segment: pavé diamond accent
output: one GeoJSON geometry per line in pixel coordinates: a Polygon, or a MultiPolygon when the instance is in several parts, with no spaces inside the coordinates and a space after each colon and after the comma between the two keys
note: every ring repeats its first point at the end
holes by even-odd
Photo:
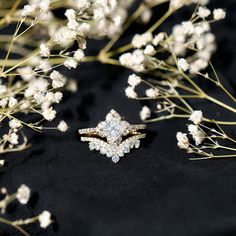
{"type": "Polygon", "coordinates": [[[127,153],[129,153],[131,149],[135,148],[139,148],[140,144],[140,139],[145,138],[146,135],[139,132],[140,129],[145,129],[146,125],[131,125],[127,122],[122,120],[120,115],[116,111],[112,110],[106,115],[106,120],[99,123],[96,128],[92,128],[82,129],[79,130],[79,134],[90,135],[81,137],[81,141],[89,142],[89,150],[95,150],[100,151],[101,154],[105,155],[109,158],[115,163],[119,163],[120,157],[122,157],[127,153]],[[129,135],[131,137],[126,137],[124,140],[121,138],[129,135]],[[99,137],[88,137],[93,135],[99,137]]]}

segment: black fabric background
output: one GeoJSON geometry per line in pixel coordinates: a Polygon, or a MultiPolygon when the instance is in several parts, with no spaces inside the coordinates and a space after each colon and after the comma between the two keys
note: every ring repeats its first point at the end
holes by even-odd
{"type": "MultiPolygon", "coordinates": [[[[0,185],[6,187],[13,192],[23,183],[27,184],[34,192],[29,206],[25,207],[18,204],[13,204],[6,215],[10,219],[22,218],[37,214],[46,209],[52,212],[56,219],[56,223],[45,231],[40,229],[37,225],[25,228],[33,235],[82,236],[177,236],[207,236],[236,235],[236,159],[191,162],[187,160],[187,155],[176,147],[176,140],[175,135],[177,131],[186,129],[185,121],[175,120],[149,124],[147,128],[147,138],[143,141],[140,149],[133,151],[121,160],[119,164],[114,164],[102,155],[90,151],[85,143],[80,142],[77,133],[78,128],[87,127],[94,127],[99,121],[103,120],[111,108],[115,109],[131,123],[140,123],[139,114],[142,104],[126,98],[123,91],[127,85],[127,77],[131,72],[122,68],[96,63],[80,64],[77,71],[64,71],[69,75],[78,80],[79,90],[76,94],[66,94],[64,102],[58,106],[58,122],[62,117],[70,124],[70,131],[64,134],[53,131],[48,131],[41,135],[30,132],[32,147],[24,152],[4,155],[8,165],[2,170],[0,178],[0,185]]],[[[235,38],[236,14],[236,0],[214,0],[212,6],[226,8],[228,14],[225,21],[214,24],[213,31],[216,35],[218,44],[218,50],[214,57],[214,64],[228,87],[235,94],[236,87],[235,78],[236,56],[235,38]]],[[[235,115],[223,114],[218,108],[202,101],[198,103],[207,115],[224,119],[235,120],[235,115]]],[[[173,17],[162,28],[168,31],[175,22],[188,18],[189,11],[185,10],[177,16],[173,17]]],[[[87,54],[93,55],[105,42],[90,41],[87,54]]],[[[19,233],[1,224],[0,229],[0,235],[19,235],[19,233]]],[[[208,84],[204,82],[204,87],[212,94],[217,95],[215,90],[208,84]]],[[[160,7],[154,14],[161,14],[165,7],[160,7]]],[[[139,25],[135,25],[132,31],[138,31],[142,29],[139,25]]],[[[124,41],[128,40],[131,36],[126,34],[124,41]]],[[[236,135],[234,126],[230,133],[236,135]]]]}

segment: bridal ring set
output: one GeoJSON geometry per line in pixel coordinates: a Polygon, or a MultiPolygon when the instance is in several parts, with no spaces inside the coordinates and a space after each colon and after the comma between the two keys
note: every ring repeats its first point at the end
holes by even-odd
{"type": "Polygon", "coordinates": [[[130,152],[131,149],[135,148],[139,148],[140,144],[140,139],[145,138],[146,134],[140,132],[145,129],[146,125],[142,124],[134,125],[129,124],[127,121],[122,120],[120,115],[114,110],[111,110],[107,115],[105,121],[100,122],[95,128],[91,128],[79,129],[78,131],[81,136],[81,141],[88,142],[90,150],[94,150],[98,151],[102,154],[107,156],[109,158],[115,163],[119,162],[120,158],[124,156],[125,154],[130,152]]]}

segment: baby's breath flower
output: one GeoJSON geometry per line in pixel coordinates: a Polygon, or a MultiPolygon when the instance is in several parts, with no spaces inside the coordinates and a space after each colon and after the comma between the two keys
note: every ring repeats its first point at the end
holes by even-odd
{"type": "Polygon", "coordinates": [[[143,23],[148,23],[152,16],[152,11],[148,8],[146,8],[141,15],[140,18],[143,23]]]}
{"type": "Polygon", "coordinates": [[[23,80],[28,81],[32,80],[33,78],[34,80],[34,74],[33,70],[31,66],[25,66],[27,67],[22,67],[17,69],[18,74],[19,73],[23,80]]]}
{"type": "Polygon", "coordinates": [[[179,148],[184,149],[188,149],[189,145],[189,140],[186,133],[178,132],[176,136],[178,142],[177,144],[179,148]]]}
{"type": "Polygon", "coordinates": [[[15,119],[13,119],[9,121],[9,127],[13,129],[17,129],[21,127],[22,126],[21,122],[15,119]]]}
{"type": "Polygon", "coordinates": [[[128,79],[128,83],[129,85],[134,87],[140,84],[141,82],[141,77],[138,76],[134,74],[133,74],[129,76],[128,79]]]}
{"type": "Polygon", "coordinates": [[[18,140],[19,136],[14,132],[10,134],[9,134],[7,139],[11,144],[16,145],[20,142],[18,140]]]}
{"type": "Polygon", "coordinates": [[[142,121],[143,119],[143,121],[149,118],[150,118],[151,114],[151,109],[150,111],[149,107],[145,106],[143,106],[142,110],[140,112],[140,117],[142,121]]]}
{"type": "Polygon", "coordinates": [[[17,103],[17,99],[13,98],[15,97],[10,97],[9,100],[8,104],[9,108],[13,108],[17,103]]]}
{"type": "Polygon", "coordinates": [[[131,44],[132,42],[132,45],[136,48],[142,48],[140,47],[145,46],[153,40],[153,38],[152,33],[148,32],[145,33],[140,35],[141,34],[136,34],[133,38],[131,44]]]}
{"type": "Polygon", "coordinates": [[[69,79],[67,83],[66,88],[67,90],[74,93],[78,91],[78,86],[76,80],[73,79],[69,79]]]}
{"type": "Polygon", "coordinates": [[[184,21],[186,22],[182,22],[182,25],[184,34],[188,35],[192,35],[194,32],[194,26],[192,22],[190,21],[184,21]]]}
{"type": "Polygon", "coordinates": [[[147,45],[144,50],[144,54],[148,55],[152,55],[150,56],[155,55],[156,52],[153,46],[151,45],[147,45]]]}
{"type": "Polygon", "coordinates": [[[29,200],[30,196],[30,192],[31,192],[29,187],[23,184],[23,185],[20,186],[17,190],[16,197],[18,201],[22,204],[27,204],[29,200]]]}
{"type": "Polygon", "coordinates": [[[152,99],[157,97],[159,94],[159,90],[154,88],[150,88],[146,90],[145,93],[147,97],[152,98],[152,99]]]}
{"type": "Polygon", "coordinates": [[[30,16],[35,11],[37,7],[36,4],[27,4],[29,5],[24,5],[23,10],[21,12],[22,17],[30,16]]]}
{"type": "Polygon", "coordinates": [[[73,9],[67,9],[65,13],[66,18],[67,16],[68,21],[67,25],[69,29],[74,30],[76,30],[79,25],[79,24],[76,19],[76,11],[73,9]]]}
{"type": "Polygon", "coordinates": [[[163,41],[165,36],[164,37],[164,33],[162,32],[161,32],[155,36],[152,42],[154,46],[160,45],[158,44],[163,41]]]}
{"type": "Polygon", "coordinates": [[[50,55],[50,51],[49,48],[46,44],[42,43],[40,45],[40,55],[43,57],[48,57],[50,55]]]}
{"type": "Polygon", "coordinates": [[[42,12],[47,12],[49,10],[50,0],[41,0],[39,4],[39,7],[42,12]]]}
{"type": "Polygon", "coordinates": [[[63,94],[61,92],[57,92],[55,93],[54,94],[54,101],[55,103],[59,103],[62,99],[63,98],[63,94]]]}
{"type": "Polygon", "coordinates": [[[214,20],[218,21],[219,20],[224,19],[226,17],[226,13],[223,9],[219,8],[218,9],[214,9],[213,14],[214,20]]]}
{"type": "Polygon", "coordinates": [[[2,98],[0,101],[0,105],[3,109],[4,108],[7,106],[9,98],[8,100],[7,96],[6,98],[2,98]]]}
{"type": "Polygon", "coordinates": [[[75,39],[77,34],[76,32],[72,30],[67,27],[63,26],[65,27],[61,27],[56,33],[53,38],[54,42],[55,42],[63,47],[67,47],[72,44],[75,39]]]}
{"type": "Polygon", "coordinates": [[[211,12],[208,8],[200,6],[198,9],[197,15],[203,19],[207,18],[211,13],[211,12]]]}
{"type": "Polygon", "coordinates": [[[189,65],[187,61],[183,58],[179,58],[181,59],[178,59],[178,66],[181,70],[186,71],[189,69],[189,65]]]}
{"type": "Polygon", "coordinates": [[[54,119],[56,115],[56,111],[52,109],[54,108],[51,107],[50,108],[43,110],[42,114],[45,119],[49,121],[53,120],[54,119]]]}
{"type": "Polygon", "coordinates": [[[62,122],[61,120],[58,126],[57,125],[58,130],[62,132],[66,132],[68,130],[68,126],[66,122],[62,120],[62,122]]]}
{"type": "Polygon", "coordinates": [[[74,68],[74,69],[78,66],[78,62],[76,60],[69,58],[64,62],[64,66],[68,68],[69,69],[74,68]]]}
{"type": "Polygon", "coordinates": [[[134,90],[134,87],[132,86],[130,86],[125,89],[125,93],[128,98],[133,98],[133,99],[137,98],[137,94],[134,90]]]}
{"type": "Polygon", "coordinates": [[[4,166],[5,162],[5,160],[0,160],[0,166],[4,166]]]}
{"type": "Polygon", "coordinates": [[[52,87],[55,88],[59,88],[64,86],[66,81],[62,74],[61,75],[58,71],[54,70],[50,75],[50,77],[52,80],[52,87]]]}
{"type": "Polygon", "coordinates": [[[196,125],[200,123],[202,121],[203,117],[202,111],[198,110],[194,111],[193,111],[189,119],[190,120],[196,125]]]}
{"type": "Polygon", "coordinates": [[[83,50],[79,49],[75,51],[74,55],[74,59],[77,61],[82,61],[83,60],[85,56],[83,50]]]}
{"type": "Polygon", "coordinates": [[[204,132],[203,131],[199,129],[197,125],[192,125],[192,124],[188,126],[188,130],[189,132],[192,136],[195,141],[195,142],[197,146],[201,144],[204,140],[206,136],[204,132]]]}
{"type": "Polygon", "coordinates": [[[48,211],[43,211],[38,217],[41,229],[42,228],[47,228],[52,222],[51,217],[51,213],[48,211]]]}

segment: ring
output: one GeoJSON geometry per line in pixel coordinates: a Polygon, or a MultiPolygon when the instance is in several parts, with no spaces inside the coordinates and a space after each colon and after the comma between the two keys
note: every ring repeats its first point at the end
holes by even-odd
{"type": "Polygon", "coordinates": [[[89,143],[89,150],[95,150],[100,151],[101,154],[105,155],[109,158],[115,163],[119,162],[120,158],[124,156],[125,154],[130,152],[130,149],[139,148],[140,144],[140,139],[145,138],[146,134],[141,133],[141,130],[144,130],[147,126],[143,124],[133,125],[130,124],[126,121],[122,120],[120,115],[114,110],[111,110],[107,115],[105,121],[100,122],[95,128],[89,128],[79,129],[78,131],[81,136],[81,141],[89,143]]]}

